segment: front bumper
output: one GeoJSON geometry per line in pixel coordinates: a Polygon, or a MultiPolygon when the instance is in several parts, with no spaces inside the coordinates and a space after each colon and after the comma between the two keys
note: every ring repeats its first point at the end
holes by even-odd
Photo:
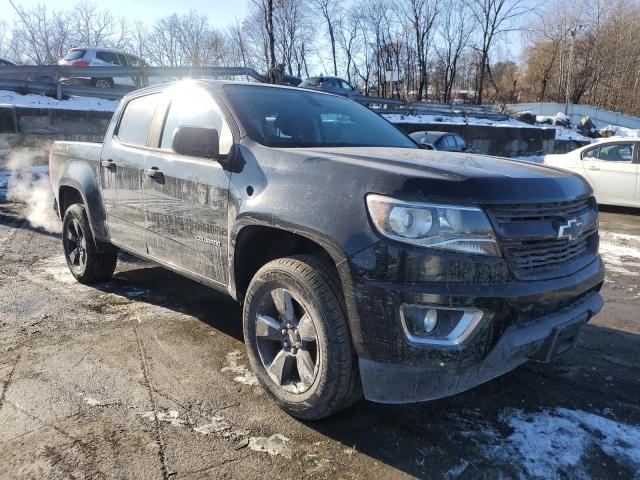
{"type": "MultiPolygon", "coordinates": [[[[604,278],[604,267],[599,257],[580,271],[561,278],[531,282],[513,281],[500,274],[502,266],[495,263],[487,265],[476,283],[445,281],[440,278],[418,278],[406,268],[389,269],[389,263],[379,261],[380,256],[365,252],[350,258],[356,313],[356,322],[351,322],[351,331],[359,361],[360,373],[365,397],[369,400],[386,403],[405,403],[435,399],[458,393],[503,374],[529,360],[549,361],[575,344],[582,326],[601,309],[603,304],[599,291],[604,278]],[[487,313],[472,336],[461,344],[442,348],[411,343],[403,330],[398,312],[403,304],[475,308],[487,313]],[[492,281],[482,282],[487,275],[492,281]],[[407,281],[408,273],[414,277],[407,281]],[[380,271],[381,264],[387,267],[380,271]]],[[[431,272],[440,272],[450,259],[443,257],[431,272]]]]}
{"type": "Polygon", "coordinates": [[[603,303],[599,293],[593,291],[583,299],[573,308],[562,313],[550,315],[524,327],[513,326],[508,328],[487,356],[476,364],[462,367],[459,363],[436,362],[415,366],[377,362],[361,358],[359,362],[360,371],[365,397],[370,400],[383,403],[406,403],[431,400],[452,395],[464,391],[494,378],[507,372],[531,359],[543,361],[549,361],[575,345],[583,325],[602,308],[603,303]]]}

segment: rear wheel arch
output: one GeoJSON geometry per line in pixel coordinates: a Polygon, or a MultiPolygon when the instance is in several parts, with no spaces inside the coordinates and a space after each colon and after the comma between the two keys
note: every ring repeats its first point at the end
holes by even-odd
{"type": "Polygon", "coordinates": [[[86,204],[80,191],[76,188],[66,185],[64,185],[59,188],[58,199],[58,207],[61,220],[64,218],[64,215],[69,207],[76,203],[86,204]]]}

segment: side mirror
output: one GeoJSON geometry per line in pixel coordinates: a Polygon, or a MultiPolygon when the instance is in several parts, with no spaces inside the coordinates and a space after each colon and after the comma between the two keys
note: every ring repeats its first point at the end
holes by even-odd
{"type": "Polygon", "coordinates": [[[421,149],[430,150],[435,150],[435,149],[433,145],[428,143],[420,143],[418,144],[421,149]]]}
{"type": "Polygon", "coordinates": [[[188,126],[184,126],[178,128],[174,136],[173,143],[173,151],[182,155],[215,159],[219,158],[219,134],[217,130],[213,128],[188,126]]]}

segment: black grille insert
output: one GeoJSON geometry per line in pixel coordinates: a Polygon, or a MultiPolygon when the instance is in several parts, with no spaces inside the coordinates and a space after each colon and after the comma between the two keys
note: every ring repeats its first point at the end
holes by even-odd
{"type": "Polygon", "coordinates": [[[499,205],[491,206],[490,209],[496,221],[500,223],[509,223],[521,221],[546,221],[561,218],[570,218],[579,216],[592,208],[593,202],[591,198],[586,198],[565,202],[538,204],[525,204],[499,205]]]}
{"type": "Polygon", "coordinates": [[[596,255],[598,243],[597,230],[597,206],[592,196],[567,202],[501,205],[488,206],[487,210],[497,229],[502,250],[514,274],[521,279],[530,279],[568,275],[590,263],[596,255]],[[558,229],[558,225],[570,219],[581,219],[585,224],[585,229],[578,238],[554,238],[558,229]]]}

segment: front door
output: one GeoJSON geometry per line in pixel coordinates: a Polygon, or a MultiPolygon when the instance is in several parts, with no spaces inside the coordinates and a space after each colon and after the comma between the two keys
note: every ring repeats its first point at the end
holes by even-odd
{"type": "Polygon", "coordinates": [[[172,149],[173,136],[179,126],[200,126],[218,129],[220,139],[220,153],[228,153],[232,143],[231,133],[223,115],[209,92],[195,85],[183,86],[168,92],[170,103],[158,142],[159,147],[145,157],[143,185],[148,233],[147,241],[150,255],[171,264],[223,285],[228,284],[228,227],[227,214],[228,192],[231,174],[216,160],[175,154],[172,149]]]}
{"type": "Polygon", "coordinates": [[[635,160],[637,153],[637,142],[631,141],[605,143],[593,149],[583,152],[582,163],[587,177],[594,189],[597,200],[601,203],[627,204],[632,203],[636,195],[637,167],[635,160]]]}
{"type": "Polygon", "coordinates": [[[159,92],[131,99],[126,106],[113,136],[105,139],[100,164],[100,175],[110,237],[115,243],[146,254],[145,229],[146,225],[142,186],[142,170],[145,157],[148,153],[147,140],[155,110],[161,97],[159,92]]]}

